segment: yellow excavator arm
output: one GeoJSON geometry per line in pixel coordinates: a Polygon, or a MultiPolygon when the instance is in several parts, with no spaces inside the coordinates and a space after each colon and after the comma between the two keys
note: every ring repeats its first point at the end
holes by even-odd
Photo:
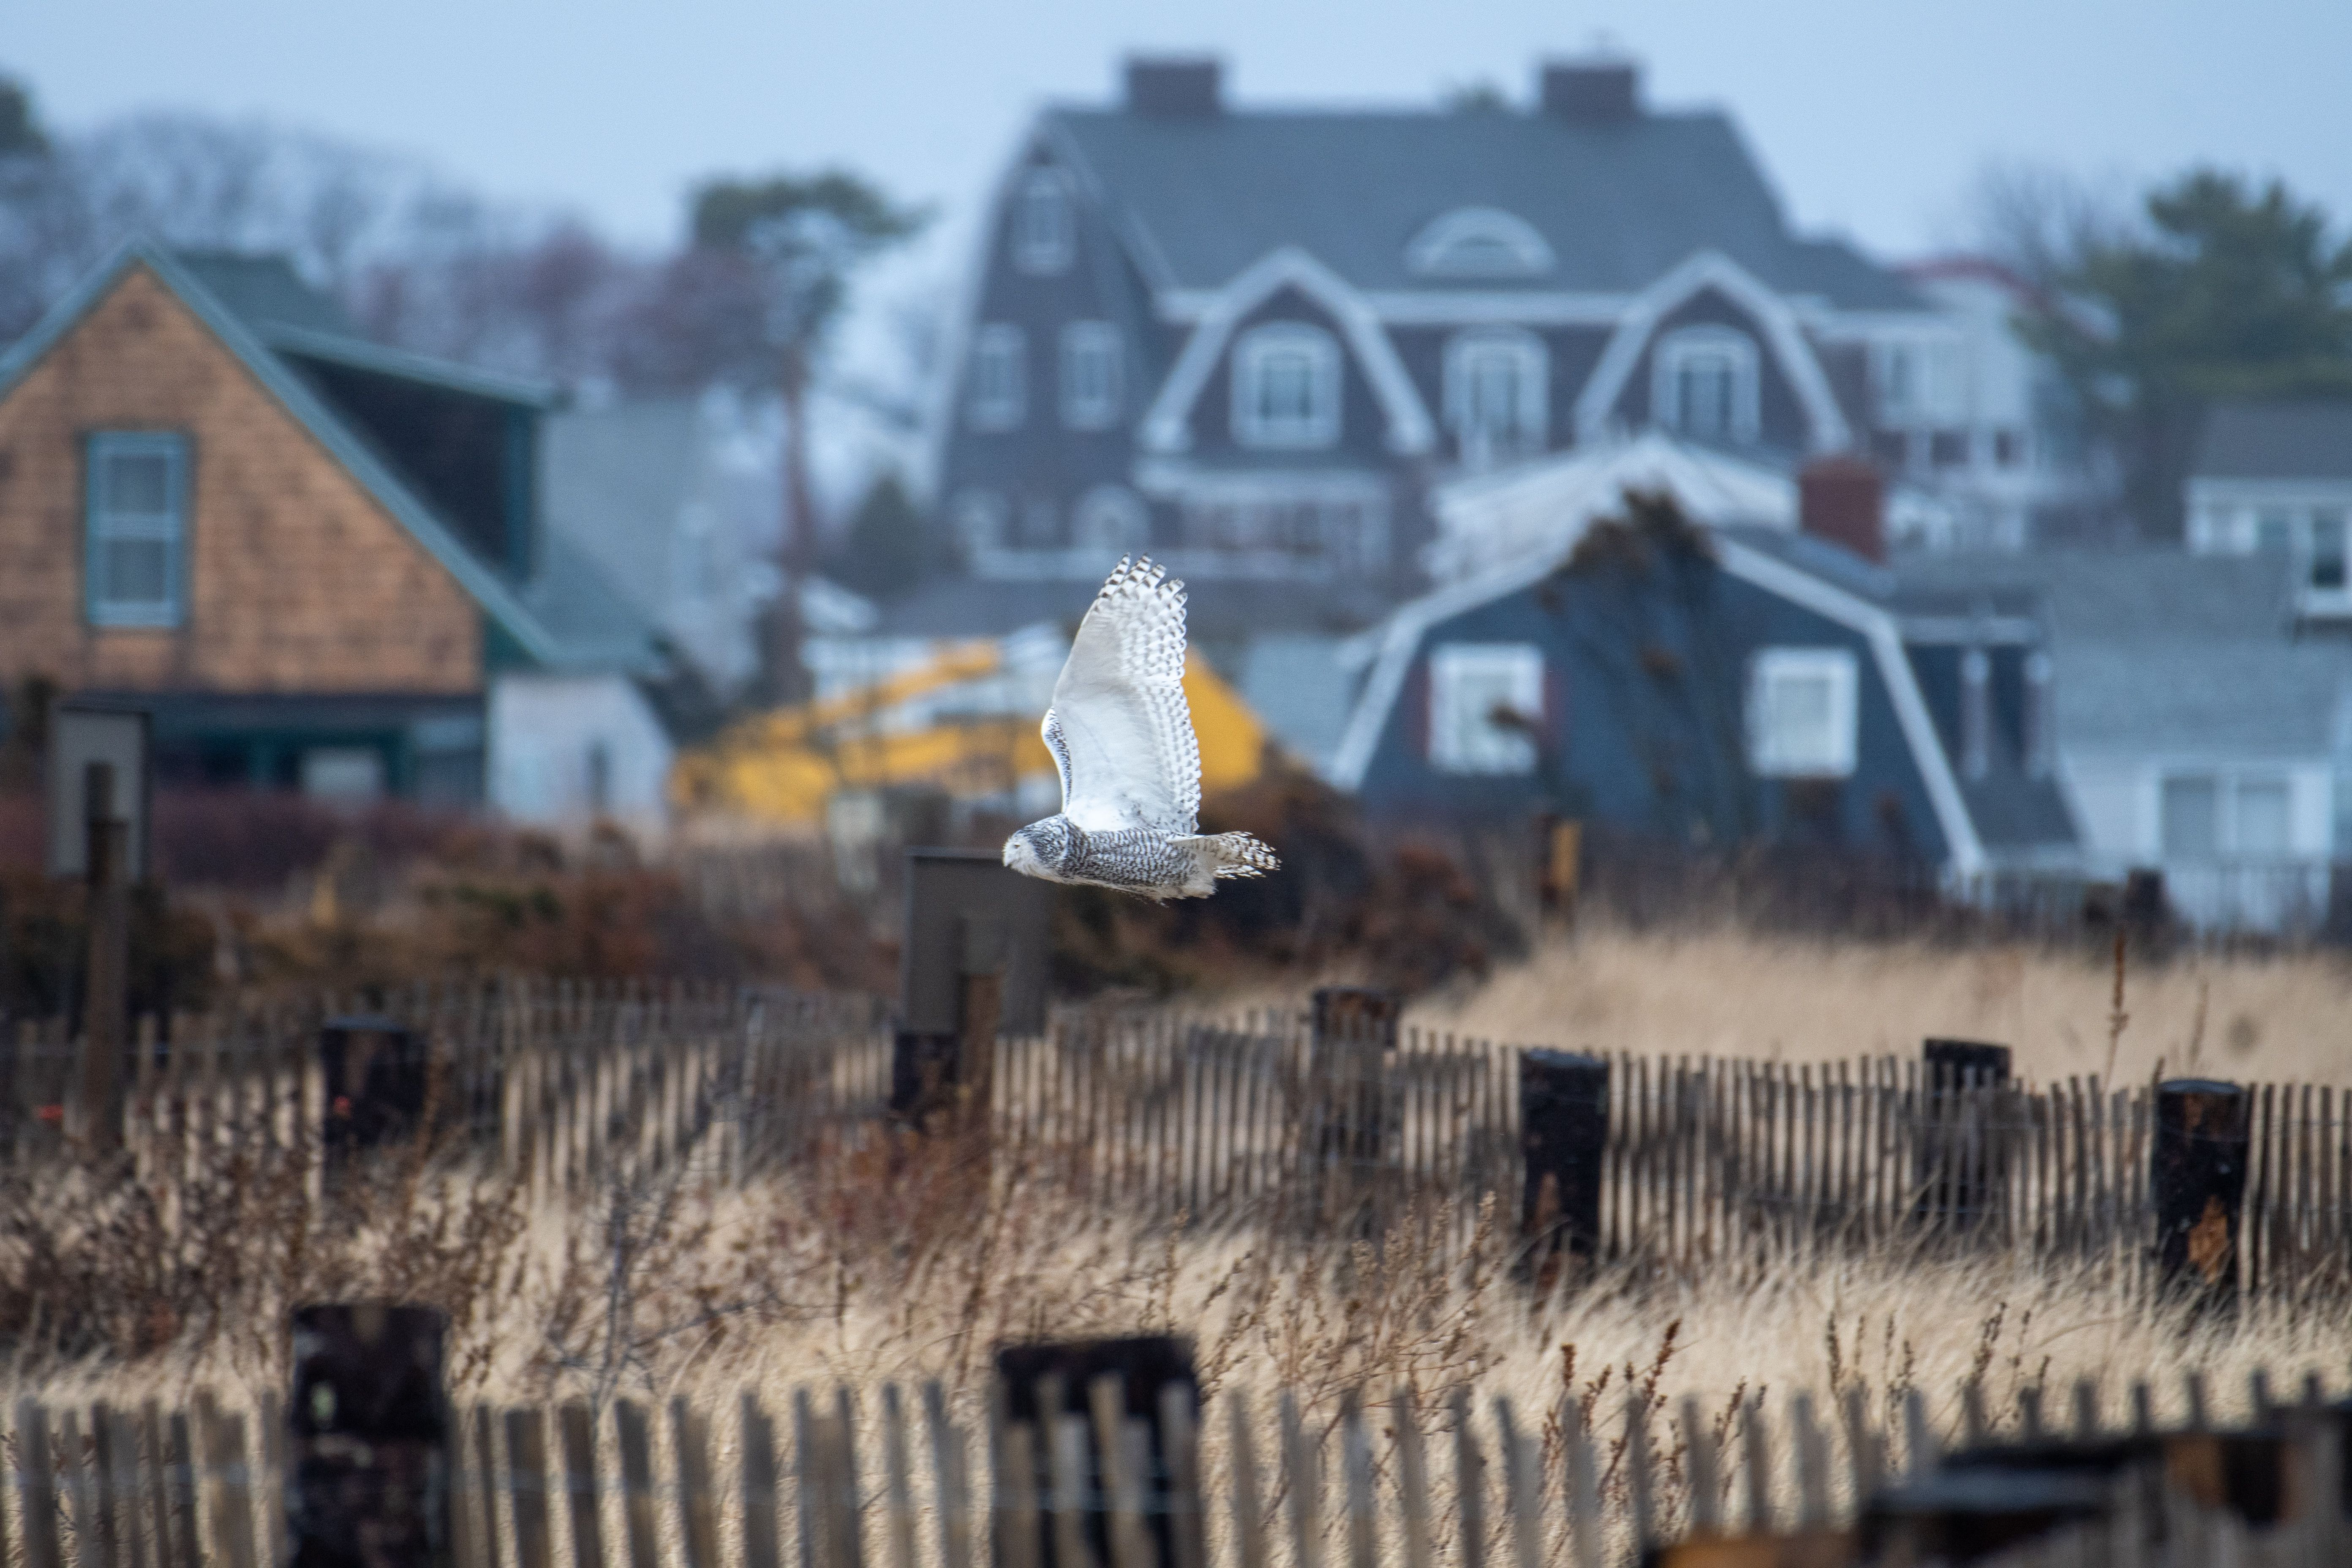
{"type": "MultiPolygon", "coordinates": [[[[816,826],[834,792],[925,784],[961,796],[1007,795],[1027,776],[1053,773],[1054,763],[1038,733],[1043,713],[986,713],[902,728],[887,721],[895,709],[941,689],[1000,674],[1004,664],[999,645],[991,640],[948,644],[928,664],[814,702],[776,709],[741,720],[707,745],[680,754],[669,782],[673,803],[681,812],[710,811],[782,826],[816,826]]],[[[1261,771],[1264,727],[1240,698],[1201,658],[1188,657],[1184,684],[1201,748],[1204,792],[1246,783],[1261,771]]]]}

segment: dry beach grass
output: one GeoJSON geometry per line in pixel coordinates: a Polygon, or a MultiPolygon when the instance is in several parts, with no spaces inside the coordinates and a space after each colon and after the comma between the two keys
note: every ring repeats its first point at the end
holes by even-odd
{"type": "Polygon", "coordinates": [[[1649,1054],[1709,1054],[1801,1061],[1916,1052],[1923,1037],[1977,1038],[2012,1044],[2019,1071],[2038,1082],[2096,1072],[2118,1083],[2155,1073],[2352,1084],[2352,964],[2334,952],[2296,952],[2270,956],[2183,952],[2160,963],[2127,957],[2122,1026],[2109,1068],[2115,973],[2110,953],[2013,944],[1853,943],[1764,935],[1730,927],[1639,932],[1602,925],[1544,944],[1528,962],[1501,970],[1481,985],[1432,996],[1408,1013],[1412,1022],[1483,1037],[1649,1054]]]}
{"type": "MultiPolygon", "coordinates": [[[[68,1168],[21,1173],[0,1190],[0,1397],[183,1401],[199,1384],[257,1400],[285,1384],[284,1310],[297,1300],[388,1296],[433,1301],[452,1312],[454,1394],[464,1403],[689,1396],[725,1411],[746,1387],[783,1411],[799,1387],[942,1380],[954,1408],[976,1423],[992,1346],[1026,1338],[1175,1331],[1193,1337],[1208,1392],[1247,1391],[1268,1454],[1277,1391],[1328,1423],[1351,1388],[1377,1405],[1402,1387],[1429,1413],[1459,1390],[1506,1397],[1554,1443],[1563,1401],[1611,1426],[1631,1386],[1669,1415],[1690,1395],[1713,1413],[1749,1402],[1780,1420],[1801,1391],[1829,1410],[1854,1388],[1890,1433],[1914,1387],[1946,1433],[1957,1429],[1965,1383],[2011,1422],[2029,1387],[2057,1415],[2078,1378],[2093,1380],[2112,1419],[2134,1380],[2152,1382],[2161,1415],[2180,1414],[2184,1369],[2205,1371],[2217,1415],[2242,1413],[2256,1368],[2284,1393],[2314,1371],[2340,1391],[2352,1369],[2352,1299],[2252,1301],[2233,1319],[2190,1323],[2103,1268],[2000,1253],[1780,1247],[1680,1269],[1624,1268],[1540,1300],[1509,1275],[1507,1193],[1471,1244],[1438,1248],[1411,1222],[1382,1237],[1308,1240],[1274,1208],[1212,1231],[1090,1205],[1046,1164],[1023,1167],[866,1143],[735,1186],[705,1163],[583,1194],[532,1194],[457,1158],[392,1162],[338,1205],[322,1205],[301,1169],[270,1170],[228,1149],[169,1205],[106,1205],[68,1168]]],[[[1411,1016],[1428,1026],[1527,1043],[1808,1058],[1913,1050],[1928,1033],[2010,1039],[2029,1077],[2183,1070],[2341,1083],[2352,1079],[2346,970],[2330,958],[2185,958],[2126,970],[2125,1020],[2108,1065],[2115,973],[2093,959],[2010,948],[1834,947],[1719,931],[1665,936],[1590,930],[1470,992],[1423,999],[1411,1016]]],[[[1224,1462],[1221,1421],[1211,1421],[1211,1480],[1224,1462]]]]}

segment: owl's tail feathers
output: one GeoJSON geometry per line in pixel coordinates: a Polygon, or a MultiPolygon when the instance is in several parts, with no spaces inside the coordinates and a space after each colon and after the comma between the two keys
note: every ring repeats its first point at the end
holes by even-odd
{"type": "Polygon", "coordinates": [[[1216,879],[1255,878],[1278,868],[1280,862],[1274,849],[1244,831],[1211,836],[1199,836],[1177,840],[1180,845],[1206,848],[1216,879]]]}

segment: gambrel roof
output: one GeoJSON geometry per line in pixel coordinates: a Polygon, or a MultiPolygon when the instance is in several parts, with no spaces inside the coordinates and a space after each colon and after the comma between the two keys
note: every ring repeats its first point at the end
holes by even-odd
{"type": "Polygon", "coordinates": [[[1483,207],[1523,220],[1552,253],[1550,270],[1476,282],[1475,288],[1622,294],[1641,289],[1700,249],[1718,249],[1775,290],[1852,309],[1920,309],[1909,285],[1841,242],[1792,236],[1777,200],[1728,118],[1719,112],[1644,113],[1628,121],[1594,125],[1534,112],[1341,111],[1233,110],[1194,117],[1160,117],[1072,106],[1046,111],[1043,134],[1096,187],[1145,277],[1160,290],[1215,289],[1257,259],[1289,246],[1304,249],[1359,289],[1462,289],[1470,280],[1416,271],[1408,255],[1416,237],[1444,215],[1483,207]]]}

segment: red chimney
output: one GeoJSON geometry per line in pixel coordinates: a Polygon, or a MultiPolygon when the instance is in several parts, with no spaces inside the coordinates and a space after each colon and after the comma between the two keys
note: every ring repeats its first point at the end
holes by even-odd
{"type": "Polygon", "coordinates": [[[1804,532],[1843,546],[1872,563],[1883,563],[1886,555],[1884,517],[1884,481],[1876,467],[1863,458],[1841,454],[1814,459],[1801,469],[1798,476],[1800,526],[1804,532]]]}

